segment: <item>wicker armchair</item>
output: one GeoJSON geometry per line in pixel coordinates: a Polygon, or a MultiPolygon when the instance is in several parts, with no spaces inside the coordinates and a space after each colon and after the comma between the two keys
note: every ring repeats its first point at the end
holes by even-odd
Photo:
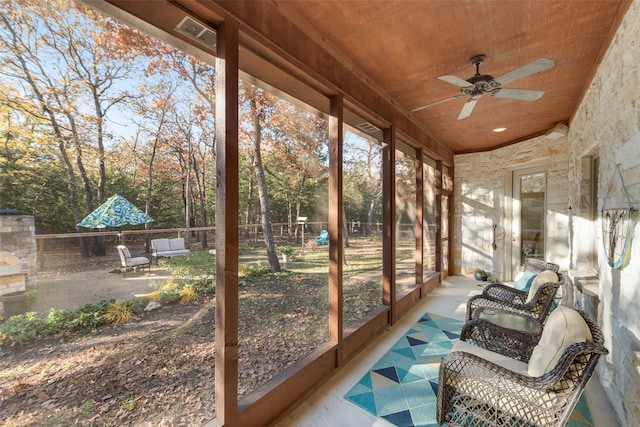
{"type": "Polygon", "coordinates": [[[526,346],[521,362],[459,340],[450,353],[444,357],[440,367],[437,409],[437,423],[453,426],[564,426],[594,370],[600,356],[609,353],[603,346],[604,341],[602,333],[596,325],[582,313],[566,307],[559,307],[550,316],[538,344],[534,347],[526,346]],[[568,313],[582,324],[576,327],[565,327],[563,316],[568,313]],[[551,342],[555,347],[549,348],[551,342]]]}
{"type": "Polygon", "coordinates": [[[483,319],[474,319],[467,322],[462,329],[460,339],[465,342],[490,351],[501,354],[513,359],[526,362],[533,349],[538,343],[540,339],[540,335],[539,331],[525,331],[502,327],[490,321],[483,319]]]}
{"type": "Polygon", "coordinates": [[[543,323],[553,305],[555,296],[562,283],[570,280],[566,273],[558,274],[558,264],[544,263],[545,266],[551,267],[551,269],[541,272],[536,280],[540,280],[553,272],[557,275],[557,282],[550,281],[542,284],[538,287],[532,287],[531,292],[523,291],[498,283],[489,285],[484,289],[482,294],[472,297],[468,300],[466,312],[466,321],[478,317],[478,309],[485,308],[510,311],[532,317],[543,323]]]}

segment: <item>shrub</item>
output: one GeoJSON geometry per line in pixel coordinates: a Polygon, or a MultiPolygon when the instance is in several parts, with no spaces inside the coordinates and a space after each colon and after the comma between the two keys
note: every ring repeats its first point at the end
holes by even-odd
{"type": "Polygon", "coordinates": [[[289,246],[283,246],[280,250],[280,251],[283,255],[292,256],[295,251],[293,247],[289,246]]]}
{"type": "Polygon", "coordinates": [[[110,324],[117,325],[129,321],[133,316],[133,312],[132,307],[124,303],[113,302],[105,308],[103,316],[107,323],[112,323],[110,324]]]}
{"type": "Polygon", "coordinates": [[[108,323],[104,315],[106,310],[109,305],[115,303],[115,299],[108,300],[103,300],[97,303],[92,303],[83,305],[72,313],[72,317],[68,323],[68,327],[72,329],[93,329],[104,325],[108,323]]]}
{"type": "Polygon", "coordinates": [[[269,266],[259,264],[255,266],[249,264],[245,264],[241,266],[240,271],[240,276],[243,278],[248,279],[261,277],[270,273],[271,271],[269,266]]]}
{"type": "Polygon", "coordinates": [[[193,286],[189,285],[186,285],[179,290],[180,302],[183,303],[189,303],[198,301],[199,297],[193,286]]]}
{"type": "Polygon", "coordinates": [[[13,346],[17,344],[19,345],[34,338],[38,337],[40,333],[45,327],[46,320],[38,317],[36,312],[26,312],[28,313],[12,316],[0,325],[0,345],[8,345],[13,346]]]}
{"type": "Polygon", "coordinates": [[[215,295],[216,284],[214,280],[203,280],[192,283],[191,286],[196,293],[200,296],[211,297],[215,295]]]}
{"type": "Polygon", "coordinates": [[[159,290],[158,297],[157,301],[164,305],[170,305],[179,301],[180,299],[180,292],[178,286],[171,282],[169,282],[159,290]]]}
{"type": "Polygon", "coordinates": [[[35,302],[37,301],[38,295],[38,291],[35,289],[30,289],[25,292],[25,303],[28,307],[32,307],[35,302]]]}

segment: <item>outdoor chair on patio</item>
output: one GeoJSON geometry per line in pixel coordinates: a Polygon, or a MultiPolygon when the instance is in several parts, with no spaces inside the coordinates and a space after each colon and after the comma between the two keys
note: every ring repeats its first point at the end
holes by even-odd
{"type": "Polygon", "coordinates": [[[329,235],[328,231],[326,230],[322,230],[319,236],[315,237],[315,241],[320,244],[323,245],[325,245],[328,239],[329,235]]]}
{"type": "Polygon", "coordinates": [[[554,305],[557,291],[563,283],[570,280],[565,273],[559,274],[552,270],[546,270],[536,275],[528,291],[519,290],[503,284],[492,284],[486,287],[481,295],[474,296],[468,300],[465,319],[482,318],[484,313],[488,313],[492,310],[508,311],[529,316],[543,323],[554,305]]]}
{"type": "Polygon", "coordinates": [[[461,339],[454,346],[451,352],[443,358],[439,371],[437,411],[437,423],[453,426],[564,426],[568,420],[594,370],[600,356],[609,353],[603,345],[604,339],[600,329],[583,313],[568,307],[562,306],[551,312],[538,343],[534,347],[525,344],[520,361],[477,346],[461,339]]]}
{"type": "Polygon", "coordinates": [[[149,259],[145,257],[132,257],[129,250],[126,246],[122,245],[118,245],[117,248],[121,261],[120,272],[124,272],[124,277],[126,277],[126,273],[128,269],[135,269],[138,267],[142,267],[147,266],[150,273],[150,267],[151,263],[149,259]]]}

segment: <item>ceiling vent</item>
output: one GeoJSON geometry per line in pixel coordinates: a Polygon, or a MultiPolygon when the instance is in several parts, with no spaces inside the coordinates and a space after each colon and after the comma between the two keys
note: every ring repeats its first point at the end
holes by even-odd
{"type": "Polygon", "coordinates": [[[358,124],[356,127],[361,130],[369,134],[372,134],[380,130],[380,129],[368,122],[363,122],[365,123],[358,124]]]}
{"type": "Polygon", "coordinates": [[[175,30],[180,33],[186,36],[211,49],[215,49],[217,37],[215,31],[212,30],[206,27],[189,16],[185,16],[181,22],[176,26],[175,30]]]}

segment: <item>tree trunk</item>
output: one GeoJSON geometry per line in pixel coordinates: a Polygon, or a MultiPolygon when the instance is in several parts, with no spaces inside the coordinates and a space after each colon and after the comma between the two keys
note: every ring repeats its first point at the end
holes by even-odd
{"type": "Polygon", "coordinates": [[[191,141],[189,141],[188,153],[188,157],[186,163],[186,173],[184,189],[185,219],[185,247],[190,249],[190,218],[191,210],[190,195],[191,187],[190,183],[191,167],[192,148],[191,141]]]}
{"type": "MultiPolygon", "coordinates": [[[[153,183],[153,164],[154,162],[158,144],[158,135],[154,139],[150,157],[148,167],[148,176],[146,196],[145,205],[145,213],[148,215],[150,211],[152,193],[153,183]]],[[[151,253],[149,234],[145,234],[145,245],[146,253],[151,253]]],[[[150,229],[150,224],[145,222],[145,229],[148,230],[150,229]]]]}
{"type": "Polygon", "coordinates": [[[276,250],[273,234],[271,221],[267,187],[266,179],[261,159],[261,135],[260,116],[261,109],[256,108],[256,103],[253,99],[251,103],[255,113],[255,117],[254,121],[255,129],[255,135],[253,147],[253,164],[256,175],[261,214],[261,222],[263,231],[263,235],[267,251],[268,261],[272,272],[279,272],[281,269],[276,250]]]}
{"type": "Polygon", "coordinates": [[[249,182],[249,189],[248,196],[247,205],[245,213],[245,224],[246,226],[244,230],[244,237],[248,242],[250,239],[250,229],[249,225],[251,224],[252,220],[253,208],[252,203],[254,195],[254,181],[253,177],[250,177],[249,182]]]}
{"type": "MultiPolygon", "coordinates": [[[[196,184],[196,188],[198,195],[199,205],[200,227],[207,227],[207,222],[205,204],[204,175],[204,170],[201,172],[198,167],[198,162],[195,161],[195,155],[194,158],[194,162],[193,166],[194,170],[196,184]],[[200,179],[202,176],[202,180],[200,179]]],[[[207,231],[203,230],[200,234],[200,238],[203,249],[208,247],[207,236],[207,231]]]]}

